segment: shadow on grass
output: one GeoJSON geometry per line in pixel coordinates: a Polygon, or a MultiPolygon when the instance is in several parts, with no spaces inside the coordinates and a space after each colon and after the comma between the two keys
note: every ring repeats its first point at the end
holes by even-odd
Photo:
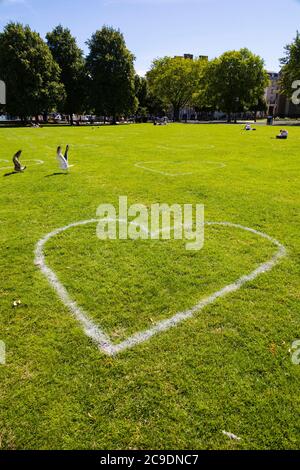
{"type": "Polygon", "coordinates": [[[58,176],[64,175],[66,176],[69,174],[67,173],[62,172],[58,173],[54,173],[46,176],[44,177],[47,178],[58,176]]]}
{"type": "Polygon", "coordinates": [[[4,174],[3,177],[8,177],[14,175],[21,174],[21,172],[14,172],[16,171],[13,172],[4,174]]]}

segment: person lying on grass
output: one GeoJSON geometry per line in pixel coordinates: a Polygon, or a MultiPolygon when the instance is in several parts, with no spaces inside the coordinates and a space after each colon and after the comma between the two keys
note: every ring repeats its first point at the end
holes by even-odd
{"type": "Polygon", "coordinates": [[[60,145],[57,149],[57,160],[60,166],[60,169],[63,170],[67,170],[69,169],[68,158],[69,147],[67,144],[66,148],[65,153],[63,156],[61,147],[60,145]]]}
{"type": "Polygon", "coordinates": [[[40,127],[39,123],[34,122],[36,123],[32,122],[31,122],[31,127],[34,128],[40,128],[40,127]]]}
{"type": "Polygon", "coordinates": [[[13,159],[14,169],[15,172],[21,173],[19,172],[24,172],[26,168],[26,167],[27,166],[23,167],[20,162],[20,157],[22,153],[22,150],[20,150],[14,155],[13,159]]]}
{"type": "Polygon", "coordinates": [[[280,134],[275,137],[278,139],[287,139],[288,137],[288,131],[286,130],[280,130],[280,134]]]}

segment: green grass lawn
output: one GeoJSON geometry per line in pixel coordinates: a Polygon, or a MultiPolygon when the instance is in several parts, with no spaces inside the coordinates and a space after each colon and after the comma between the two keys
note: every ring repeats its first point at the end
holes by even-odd
{"type": "MultiPolygon", "coordinates": [[[[192,126],[175,124],[164,128],[148,125],[90,128],[0,129],[1,160],[9,160],[20,147],[29,169],[23,174],[6,176],[10,169],[0,169],[0,239],[1,259],[0,282],[0,339],[7,344],[7,364],[0,366],[0,449],[296,449],[300,447],[300,366],[292,364],[290,350],[293,341],[300,339],[299,307],[300,241],[300,128],[291,128],[288,142],[271,139],[279,129],[259,126],[257,132],[241,133],[239,126],[214,125],[192,126]],[[128,196],[129,203],[205,204],[206,221],[229,222],[252,228],[274,237],[287,248],[287,255],[274,269],[206,308],[192,319],[112,358],[103,354],[85,334],[34,263],[34,252],[37,242],[48,233],[74,222],[96,218],[97,207],[104,203],[118,204],[118,196],[128,196]],[[59,175],[55,155],[57,145],[71,145],[70,158],[74,166],[68,175],[59,175]],[[236,434],[242,441],[230,440],[222,434],[223,430],[236,434]],[[21,307],[12,308],[14,300],[21,300],[21,307]],[[37,165],[31,160],[42,160],[45,164],[37,165]]],[[[250,233],[228,227],[206,227],[204,248],[199,252],[188,252],[180,241],[100,241],[96,236],[96,223],[66,231],[48,241],[45,250],[47,262],[78,304],[117,344],[132,335],[197,304],[200,300],[255,269],[273,256],[276,249],[271,243],[250,233]]]]}

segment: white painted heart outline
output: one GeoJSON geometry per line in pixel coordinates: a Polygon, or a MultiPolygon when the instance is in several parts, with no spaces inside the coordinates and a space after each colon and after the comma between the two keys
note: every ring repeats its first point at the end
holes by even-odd
{"type": "Polygon", "coordinates": [[[240,225],[227,222],[206,222],[205,225],[210,226],[221,226],[244,230],[269,241],[279,249],[277,251],[270,260],[262,264],[248,275],[244,275],[235,282],[225,287],[200,301],[197,305],[186,311],[177,313],[173,317],[159,322],[150,329],[137,333],[119,344],[114,344],[106,333],[100,329],[75,301],[71,299],[67,291],[56,276],[55,272],[48,267],[45,260],[44,251],[45,244],[52,238],[63,232],[76,227],[99,223],[99,219],[92,219],[73,223],[58,229],[48,234],[38,242],[35,251],[35,264],[41,271],[57,294],[60,299],[63,303],[69,309],[73,316],[81,325],[86,335],[94,341],[102,352],[110,356],[114,356],[128,349],[145,342],[161,332],[166,331],[193,317],[199,312],[207,306],[213,303],[218,299],[223,297],[238,290],[247,283],[254,280],[259,276],[272,270],[287,253],[286,248],[278,241],[265,233],[240,225]]]}
{"type": "MultiPolygon", "coordinates": [[[[158,150],[159,149],[171,151],[186,150],[192,150],[192,147],[190,146],[177,146],[177,147],[162,145],[157,146],[158,150]]],[[[199,151],[200,150],[211,150],[215,149],[215,145],[207,144],[208,145],[197,146],[195,150],[199,151]]]]}
{"type": "MultiPolygon", "coordinates": [[[[166,176],[175,177],[194,175],[194,172],[178,173],[172,173],[166,172],[148,167],[147,165],[155,163],[166,163],[175,165],[175,162],[160,161],[156,160],[155,161],[139,162],[135,163],[134,167],[145,170],[149,172],[161,174],[166,176]]],[[[226,164],[222,162],[212,161],[201,161],[197,164],[215,165],[215,169],[221,169],[226,167],[226,164]]],[[[186,162],[179,162],[182,163],[188,163],[186,162]]]]}

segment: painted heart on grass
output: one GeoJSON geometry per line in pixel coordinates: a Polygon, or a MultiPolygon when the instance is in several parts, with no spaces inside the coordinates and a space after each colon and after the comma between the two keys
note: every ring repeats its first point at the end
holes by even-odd
{"type": "MultiPolygon", "coordinates": [[[[159,161],[155,161],[139,162],[135,164],[135,167],[149,172],[161,174],[165,176],[176,177],[193,175],[195,172],[184,172],[164,171],[161,169],[154,168],[155,164],[166,164],[171,166],[175,170],[178,165],[186,164],[191,162],[175,162],[159,161]]],[[[197,165],[211,169],[221,169],[226,167],[226,164],[222,162],[212,161],[198,161],[197,165]]]]}
{"type": "Polygon", "coordinates": [[[70,296],[67,290],[59,280],[55,272],[47,266],[44,253],[44,248],[48,241],[62,233],[77,227],[100,223],[98,218],[74,223],[51,232],[39,241],[36,247],[35,254],[35,263],[39,268],[57,294],[59,298],[81,325],[86,335],[94,341],[102,352],[110,356],[114,356],[121,352],[140,344],[150,339],[161,332],[166,331],[193,317],[199,312],[207,306],[213,303],[218,299],[238,290],[247,283],[254,280],[259,276],[273,269],[286,254],[287,252],[284,246],[277,240],[262,232],[240,225],[227,222],[206,222],[205,226],[211,226],[226,227],[232,229],[245,231],[270,242],[276,247],[276,251],[271,259],[263,263],[250,273],[241,277],[234,282],[206,297],[190,309],[177,313],[169,318],[158,322],[150,328],[135,334],[118,344],[114,344],[111,339],[70,296]]]}

